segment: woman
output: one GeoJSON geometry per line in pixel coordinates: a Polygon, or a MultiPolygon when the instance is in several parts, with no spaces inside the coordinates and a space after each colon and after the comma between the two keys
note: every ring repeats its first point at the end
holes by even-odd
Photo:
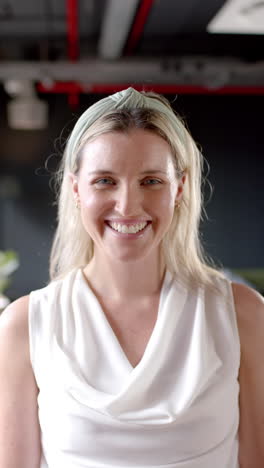
{"type": "Polygon", "coordinates": [[[51,254],[51,281],[48,286],[16,301],[7,308],[1,319],[0,342],[0,468],[101,468],[112,467],[243,468],[264,466],[263,422],[264,414],[264,372],[261,360],[264,349],[264,309],[262,297],[244,285],[232,284],[204,261],[199,241],[198,228],[201,210],[201,156],[190,135],[164,98],[152,93],[140,93],[131,88],[98,101],[80,117],[68,141],[58,178],[60,189],[58,205],[58,225],[51,254]]]}

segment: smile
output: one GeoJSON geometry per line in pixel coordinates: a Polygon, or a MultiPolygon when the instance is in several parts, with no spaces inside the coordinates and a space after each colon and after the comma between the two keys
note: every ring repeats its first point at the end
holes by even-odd
{"type": "Polygon", "coordinates": [[[135,234],[141,231],[146,227],[148,223],[146,222],[139,223],[135,224],[124,224],[113,222],[108,222],[108,224],[111,228],[120,233],[127,234],[135,234]]]}

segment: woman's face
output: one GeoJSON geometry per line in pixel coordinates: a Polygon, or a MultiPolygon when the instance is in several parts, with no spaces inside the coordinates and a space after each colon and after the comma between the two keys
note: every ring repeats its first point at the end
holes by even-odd
{"type": "Polygon", "coordinates": [[[115,132],[105,134],[98,137],[84,146],[82,153],[82,162],[78,175],[71,174],[71,178],[74,196],[79,202],[82,220],[85,229],[94,242],[94,256],[104,256],[123,261],[133,261],[144,258],[149,255],[158,254],[161,241],[170,227],[175,207],[175,203],[181,196],[185,177],[177,181],[170,147],[164,139],[150,131],[135,129],[127,133],[115,132]]]}

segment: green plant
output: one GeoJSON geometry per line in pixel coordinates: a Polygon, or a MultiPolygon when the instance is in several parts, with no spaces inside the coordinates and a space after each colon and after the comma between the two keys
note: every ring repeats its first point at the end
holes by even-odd
{"type": "Polygon", "coordinates": [[[0,294],[2,294],[9,285],[10,283],[10,277],[13,272],[18,268],[19,264],[18,256],[16,252],[12,250],[2,251],[0,249],[0,294]]]}

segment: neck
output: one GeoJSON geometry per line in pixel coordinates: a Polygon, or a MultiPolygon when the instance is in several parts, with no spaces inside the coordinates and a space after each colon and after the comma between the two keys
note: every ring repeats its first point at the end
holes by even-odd
{"type": "Polygon", "coordinates": [[[83,270],[86,277],[95,292],[102,297],[111,298],[111,302],[119,303],[126,301],[143,301],[153,297],[160,293],[162,282],[164,277],[165,267],[164,263],[161,258],[150,258],[139,261],[131,262],[114,262],[106,258],[102,259],[94,255],[93,259],[83,270]]]}

